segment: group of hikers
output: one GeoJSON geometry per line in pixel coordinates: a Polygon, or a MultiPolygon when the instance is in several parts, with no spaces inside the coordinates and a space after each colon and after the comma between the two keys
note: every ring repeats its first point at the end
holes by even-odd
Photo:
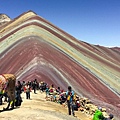
{"type": "MultiPolygon", "coordinates": [[[[51,102],[52,101],[53,101],[58,103],[62,105],[63,105],[65,102],[68,108],[68,114],[71,115],[75,116],[75,111],[78,111],[81,105],[79,100],[79,96],[73,91],[71,86],[68,86],[68,87],[67,91],[62,90],[60,87],[55,88],[53,84],[49,86],[46,82],[43,81],[39,83],[38,82],[36,78],[34,81],[30,81],[26,82],[24,81],[22,82],[18,81],[15,87],[15,106],[21,106],[22,100],[21,94],[22,92],[26,93],[26,99],[31,99],[31,98],[30,94],[32,90],[36,95],[36,90],[40,90],[40,92],[45,92],[46,94],[46,101],[49,97],[51,102]]],[[[105,118],[102,113],[101,108],[100,106],[95,112],[92,120],[110,120],[114,117],[113,116],[111,113],[108,118],[105,118]]]]}
{"type": "Polygon", "coordinates": [[[67,100],[68,110],[69,115],[73,114],[71,115],[75,116],[75,112],[74,111],[79,109],[80,105],[79,101],[79,97],[76,95],[75,94],[72,90],[71,86],[68,86],[68,90],[66,93],[65,91],[60,89],[60,87],[55,88],[53,84],[49,86],[48,84],[42,81],[43,82],[38,83],[36,79],[33,81],[29,81],[27,82],[23,81],[22,84],[19,80],[17,83],[16,88],[16,97],[18,102],[19,102],[18,104],[22,103],[19,101],[22,101],[21,94],[23,92],[27,93],[26,94],[26,99],[30,99],[30,93],[32,89],[36,95],[36,90],[40,90],[40,92],[45,92],[46,94],[46,98],[45,96],[46,100],[49,98],[49,95],[52,102],[53,101],[61,104],[61,105],[65,103],[67,100]],[[73,98],[74,100],[74,105],[73,102],[73,98]]]}
{"type": "MultiPolygon", "coordinates": [[[[73,91],[71,86],[68,86],[68,89],[65,93],[63,89],[62,91],[60,88],[61,87],[55,88],[53,84],[49,87],[47,86],[43,88],[45,88],[44,90],[46,93],[46,99],[49,98],[50,95],[51,101],[57,102],[61,104],[64,104],[66,101],[68,109],[68,114],[71,115],[75,116],[75,111],[78,111],[81,105],[79,100],[79,96],[73,91]]],[[[102,107],[98,107],[98,110],[96,110],[93,116],[92,120],[109,120],[113,119],[114,116],[111,114],[109,114],[109,116],[107,118],[103,116],[102,111],[102,107]]],[[[44,84],[44,82],[41,82],[40,87],[41,88],[45,85],[44,84]]],[[[41,92],[43,92],[43,89],[41,89],[40,88],[41,92]]],[[[45,83],[45,84],[46,85],[48,84],[45,83]]]]}

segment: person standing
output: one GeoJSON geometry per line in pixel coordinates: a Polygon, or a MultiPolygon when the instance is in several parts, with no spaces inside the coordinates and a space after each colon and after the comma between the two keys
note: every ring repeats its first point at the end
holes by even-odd
{"type": "Polygon", "coordinates": [[[71,109],[72,111],[72,115],[75,116],[74,110],[73,107],[73,102],[74,92],[71,87],[72,86],[68,86],[68,91],[66,93],[67,102],[68,110],[68,114],[71,115],[71,109]]]}
{"type": "Polygon", "coordinates": [[[18,81],[16,86],[15,87],[16,92],[17,96],[20,96],[22,92],[22,85],[20,81],[18,81]]]}
{"type": "Polygon", "coordinates": [[[26,99],[30,99],[30,87],[28,83],[25,85],[25,87],[26,99]]]}
{"type": "Polygon", "coordinates": [[[33,82],[32,86],[35,94],[36,94],[37,84],[37,80],[36,78],[33,82]]]}
{"type": "Polygon", "coordinates": [[[22,100],[21,94],[22,92],[22,85],[20,81],[18,81],[16,86],[15,87],[15,97],[16,101],[15,102],[15,106],[21,106],[22,100]]]}

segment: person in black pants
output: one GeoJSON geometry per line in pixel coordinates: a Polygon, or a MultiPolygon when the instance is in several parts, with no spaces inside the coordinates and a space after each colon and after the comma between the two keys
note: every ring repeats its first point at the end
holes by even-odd
{"type": "Polygon", "coordinates": [[[33,82],[32,86],[35,94],[36,94],[37,84],[37,80],[36,78],[33,82]]]}
{"type": "Polygon", "coordinates": [[[20,81],[18,81],[16,87],[15,88],[17,96],[20,97],[22,92],[22,85],[20,81]]]}
{"type": "Polygon", "coordinates": [[[72,106],[73,106],[73,102],[74,92],[71,87],[72,86],[68,86],[68,91],[66,93],[67,102],[68,110],[68,114],[71,115],[71,109],[72,111],[72,115],[75,116],[74,110],[72,106]]]}
{"type": "Polygon", "coordinates": [[[22,85],[20,81],[18,81],[15,89],[15,94],[16,92],[15,96],[16,102],[15,101],[15,106],[20,106],[22,101],[21,92],[22,94],[22,85]]]}

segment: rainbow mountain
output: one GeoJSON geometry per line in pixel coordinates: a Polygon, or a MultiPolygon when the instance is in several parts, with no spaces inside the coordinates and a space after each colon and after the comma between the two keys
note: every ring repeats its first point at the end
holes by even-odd
{"type": "Polygon", "coordinates": [[[28,11],[0,26],[0,74],[11,73],[17,75],[17,80],[24,81],[32,81],[36,78],[39,82],[44,81],[50,84],[54,84],[57,88],[59,85],[62,89],[67,90],[67,86],[71,85],[73,89],[79,96],[83,96],[91,99],[95,104],[108,108],[109,111],[119,116],[120,106],[120,48],[118,47],[110,48],[98,45],[93,45],[77,39],[72,36],[51,23],[38,15],[32,11],[28,11]]]}

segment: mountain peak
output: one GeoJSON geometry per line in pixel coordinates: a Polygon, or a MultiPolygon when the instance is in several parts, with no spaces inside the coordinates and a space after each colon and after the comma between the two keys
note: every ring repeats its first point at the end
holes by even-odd
{"type": "Polygon", "coordinates": [[[5,14],[1,13],[0,16],[0,25],[2,25],[6,23],[11,21],[11,18],[5,14]]]}

